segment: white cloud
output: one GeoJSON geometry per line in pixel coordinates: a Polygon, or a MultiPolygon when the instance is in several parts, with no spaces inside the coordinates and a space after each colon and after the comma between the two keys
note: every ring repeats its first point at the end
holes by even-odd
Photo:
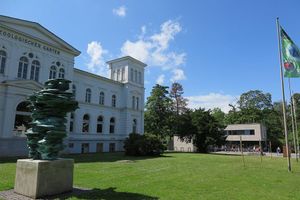
{"type": "Polygon", "coordinates": [[[164,84],[165,75],[163,74],[162,74],[157,78],[156,82],[157,84],[162,85],[164,84]]]}
{"type": "Polygon", "coordinates": [[[175,40],[175,36],[182,30],[180,23],[176,21],[169,20],[160,25],[160,32],[150,35],[146,36],[146,26],[141,26],[141,33],[138,37],[136,41],[132,41],[126,40],[121,48],[121,52],[122,56],[129,55],[146,63],[150,66],[155,66],[160,67],[164,70],[170,70],[182,67],[185,63],[186,53],[178,53],[173,51],[169,49],[170,43],[171,41],[175,40]]]}
{"type": "Polygon", "coordinates": [[[223,112],[227,113],[230,109],[229,104],[234,104],[237,102],[238,96],[227,95],[218,93],[210,93],[206,95],[193,96],[187,97],[185,97],[189,100],[188,103],[188,107],[191,108],[199,108],[199,107],[207,109],[212,109],[217,107],[221,109],[223,112]]]}
{"type": "Polygon", "coordinates": [[[186,77],[183,70],[181,69],[175,69],[173,70],[172,71],[173,75],[171,79],[169,80],[172,82],[180,81],[181,80],[185,80],[186,78],[186,77]]]}
{"type": "Polygon", "coordinates": [[[108,69],[105,64],[104,60],[103,55],[107,53],[108,51],[103,48],[100,42],[94,41],[93,41],[89,43],[87,49],[87,54],[89,55],[90,59],[90,60],[87,64],[88,69],[92,72],[101,75],[107,76],[108,70],[108,69]]]}
{"type": "Polygon", "coordinates": [[[121,17],[125,17],[126,15],[126,7],[124,6],[120,6],[119,8],[113,9],[113,14],[114,14],[121,17]]]}
{"type": "Polygon", "coordinates": [[[121,49],[121,51],[123,54],[124,55],[129,55],[143,62],[147,62],[149,55],[149,51],[151,47],[151,44],[148,42],[141,40],[136,41],[138,42],[132,42],[127,40],[123,45],[121,49]]]}
{"type": "Polygon", "coordinates": [[[182,29],[179,23],[175,21],[169,20],[168,20],[161,25],[161,32],[157,34],[152,35],[151,37],[152,41],[156,44],[159,50],[163,50],[167,49],[171,40],[174,40],[175,35],[181,31],[182,29]]]}

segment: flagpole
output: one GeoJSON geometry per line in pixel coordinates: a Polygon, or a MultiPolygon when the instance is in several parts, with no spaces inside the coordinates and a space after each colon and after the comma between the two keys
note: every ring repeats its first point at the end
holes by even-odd
{"type": "Polygon", "coordinates": [[[282,101],[283,103],[282,108],[283,112],[284,128],[285,140],[286,146],[287,158],[288,170],[290,173],[291,169],[291,165],[289,149],[288,142],[287,124],[286,121],[286,106],[285,101],[284,84],[283,77],[282,60],[282,56],[280,34],[279,19],[277,16],[276,23],[277,27],[278,41],[279,54],[280,68],[281,86],[282,90],[282,101]]]}
{"type": "Polygon", "coordinates": [[[291,113],[292,123],[292,127],[293,141],[294,151],[296,156],[296,160],[298,163],[297,150],[296,139],[295,132],[295,128],[294,119],[293,108],[294,106],[292,100],[293,96],[291,91],[291,87],[290,78],[288,78],[289,91],[290,95],[291,102],[290,105],[291,113]]]}
{"type": "Polygon", "coordinates": [[[294,96],[292,98],[293,106],[293,110],[295,123],[295,127],[296,133],[295,131],[296,135],[297,150],[298,155],[297,153],[296,156],[298,159],[299,157],[299,142],[298,133],[297,120],[296,109],[295,104],[296,106],[294,96]]]}

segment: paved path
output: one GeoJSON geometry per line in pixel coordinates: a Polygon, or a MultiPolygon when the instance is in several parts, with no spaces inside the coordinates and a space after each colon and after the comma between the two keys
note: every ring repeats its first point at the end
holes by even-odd
{"type": "MultiPolygon", "coordinates": [[[[220,151],[216,152],[212,152],[210,153],[217,154],[232,155],[241,155],[241,152],[225,151],[220,151]]],[[[283,157],[283,155],[281,152],[278,156],[275,152],[269,153],[265,153],[264,151],[264,156],[280,157],[283,157]]],[[[259,153],[257,152],[244,152],[244,155],[246,155],[259,156],[259,153]]],[[[291,154],[292,159],[293,158],[296,158],[296,154],[292,153],[294,154],[291,154]]]]}

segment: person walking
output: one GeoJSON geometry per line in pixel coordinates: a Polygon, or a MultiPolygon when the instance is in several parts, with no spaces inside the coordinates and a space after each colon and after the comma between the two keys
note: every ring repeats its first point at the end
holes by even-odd
{"type": "Polygon", "coordinates": [[[278,146],[276,150],[277,155],[278,157],[281,151],[280,147],[278,146]]]}

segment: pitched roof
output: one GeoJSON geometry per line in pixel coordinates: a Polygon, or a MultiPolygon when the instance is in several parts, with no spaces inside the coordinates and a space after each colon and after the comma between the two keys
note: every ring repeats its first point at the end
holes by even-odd
{"type": "Polygon", "coordinates": [[[76,56],[78,56],[81,52],[75,48],[59,37],[53,33],[43,26],[36,22],[29,21],[25,20],[2,15],[0,15],[0,23],[3,22],[26,26],[37,30],[46,35],[54,41],[60,44],[70,51],[70,52],[76,56]]]}

